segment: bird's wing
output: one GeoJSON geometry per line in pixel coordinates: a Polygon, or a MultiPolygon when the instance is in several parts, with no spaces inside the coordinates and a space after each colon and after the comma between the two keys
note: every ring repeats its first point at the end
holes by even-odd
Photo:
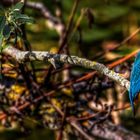
{"type": "Polygon", "coordinates": [[[140,91],[140,79],[136,82],[131,82],[130,86],[131,92],[131,97],[134,98],[137,96],[140,91]]]}
{"type": "Polygon", "coordinates": [[[133,103],[135,98],[138,94],[140,91],[140,51],[135,59],[135,61],[132,68],[130,79],[130,84],[129,97],[131,106],[134,114],[135,114],[135,112],[134,103],[133,103]]]}
{"type": "MultiPolygon", "coordinates": [[[[130,102],[134,116],[135,114],[134,101],[134,100],[139,93],[140,91],[140,79],[136,81],[130,83],[130,87],[129,96],[130,102]]],[[[140,77],[139,76],[139,78],[140,78],[140,77]]]]}
{"type": "MultiPolygon", "coordinates": [[[[136,65],[134,62],[133,67],[131,73],[130,82],[137,82],[140,78],[140,63],[136,63],[136,65]]],[[[139,61],[140,61],[140,60],[139,59],[139,61]]]]}
{"type": "Polygon", "coordinates": [[[135,63],[140,63],[140,51],[139,51],[136,56],[135,61],[135,63]]]}
{"type": "Polygon", "coordinates": [[[132,96],[132,98],[135,98],[138,93],[139,91],[140,93],[140,64],[139,63],[135,64],[134,62],[133,66],[130,79],[130,89],[132,96]]]}

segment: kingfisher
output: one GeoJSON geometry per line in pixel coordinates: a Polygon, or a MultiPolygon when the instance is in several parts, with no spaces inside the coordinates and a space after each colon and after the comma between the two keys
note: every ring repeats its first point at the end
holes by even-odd
{"type": "Polygon", "coordinates": [[[130,102],[134,116],[135,114],[134,101],[138,95],[140,91],[140,50],[137,55],[133,64],[133,65],[130,78],[130,85],[129,96],[130,102]]]}

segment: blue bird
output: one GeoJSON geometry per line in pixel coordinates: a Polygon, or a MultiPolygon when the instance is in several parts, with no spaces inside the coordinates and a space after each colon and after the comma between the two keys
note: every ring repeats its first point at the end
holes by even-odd
{"type": "Polygon", "coordinates": [[[140,51],[139,51],[135,59],[132,69],[130,79],[130,85],[129,96],[130,102],[134,116],[135,114],[134,101],[135,99],[138,95],[140,91],[140,51]]]}

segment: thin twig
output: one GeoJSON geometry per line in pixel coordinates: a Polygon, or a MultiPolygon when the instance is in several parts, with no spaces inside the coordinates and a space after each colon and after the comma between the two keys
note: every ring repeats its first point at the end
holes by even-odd
{"type": "MultiPolygon", "coordinates": [[[[123,40],[121,42],[117,44],[112,46],[112,49],[107,50],[110,51],[112,51],[117,49],[128,42],[129,41],[140,32],[140,27],[136,29],[133,33],[128,36],[123,40]]],[[[95,57],[92,58],[94,59],[98,57],[102,56],[107,52],[99,52],[100,53],[97,53],[95,57]]]]}

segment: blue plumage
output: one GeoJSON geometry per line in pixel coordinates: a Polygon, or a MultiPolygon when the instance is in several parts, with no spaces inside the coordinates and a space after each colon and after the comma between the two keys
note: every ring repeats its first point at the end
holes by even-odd
{"type": "Polygon", "coordinates": [[[139,94],[140,90],[140,52],[139,52],[136,57],[132,68],[130,79],[130,85],[129,96],[130,102],[132,109],[132,110],[135,115],[134,103],[133,103],[138,94],[139,94]]]}

